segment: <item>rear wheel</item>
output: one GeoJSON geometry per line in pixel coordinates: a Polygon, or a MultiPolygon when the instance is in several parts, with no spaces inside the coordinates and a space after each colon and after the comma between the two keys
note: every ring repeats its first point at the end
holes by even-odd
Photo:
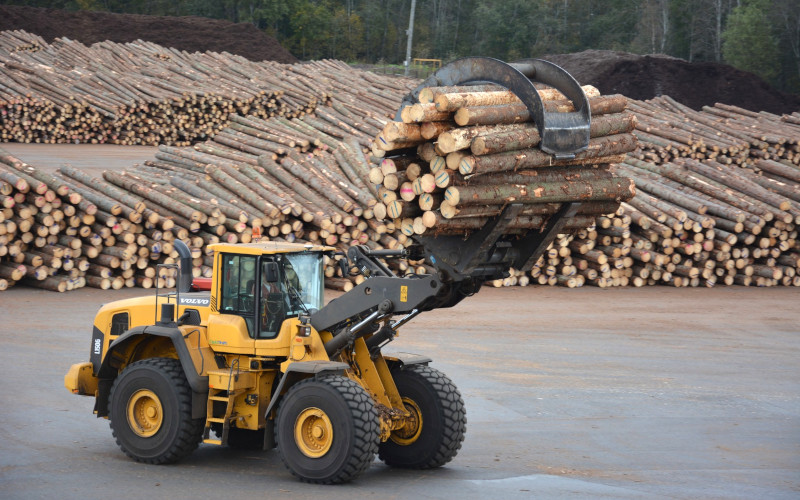
{"type": "Polygon", "coordinates": [[[330,375],[319,379],[307,379],[291,387],[284,397],[279,407],[276,425],[277,446],[283,462],[294,475],[303,481],[324,484],[341,483],[351,481],[369,467],[377,451],[380,438],[380,424],[372,399],[360,385],[346,377],[330,375]]]}
{"type": "Polygon", "coordinates": [[[438,467],[450,461],[455,457],[463,442],[466,429],[466,415],[463,401],[458,390],[450,379],[436,369],[423,365],[414,365],[391,371],[392,375],[406,409],[412,416],[403,428],[393,431],[388,440],[380,445],[379,456],[387,465],[406,468],[423,469],[438,467]]]}
{"type": "Polygon", "coordinates": [[[192,419],[192,394],[179,360],[164,358],[151,358],[131,363],[116,379],[111,389],[109,411],[110,426],[117,443],[125,454],[138,461],[153,464],[173,463],[190,454],[198,445],[202,435],[204,419],[192,419]]]}

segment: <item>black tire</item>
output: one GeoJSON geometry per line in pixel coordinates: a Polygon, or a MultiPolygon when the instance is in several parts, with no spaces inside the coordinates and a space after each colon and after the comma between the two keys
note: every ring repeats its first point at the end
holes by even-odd
{"type": "Polygon", "coordinates": [[[379,458],[389,466],[416,469],[427,469],[441,466],[453,459],[461,447],[466,431],[466,414],[463,400],[457,388],[449,378],[436,369],[423,365],[413,365],[391,371],[400,395],[409,410],[421,417],[421,425],[393,432],[388,440],[380,444],[379,458]]]}
{"type": "Polygon", "coordinates": [[[166,358],[150,358],[129,364],[116,379],[110,391],[109,416],[111,429],[117,443],[125,454],[137,461],[152,464],[173,463],[189,455],[200,443],[205,422],[204,418],[192,419],[192,393],[179,360],[166,358]]]}
{"type": "Polygon", "coordinates": [[[344,483],[353,480],[370,466],[377,452],[380,439],[380,426],[377,412],[371,398],[359,384],[343,376],[329,375],[322,378],[311,378],[300,382],[291,387],[281,401],[277,416],[276,429],[277,447],[283,462],[293,475],[306,482],[324,484],[344,483]],[[320,436],[311,436],[316,431],[320,436]]]}

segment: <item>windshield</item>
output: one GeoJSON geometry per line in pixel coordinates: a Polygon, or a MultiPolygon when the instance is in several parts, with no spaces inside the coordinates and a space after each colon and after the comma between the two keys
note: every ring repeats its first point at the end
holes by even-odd
{"type": "MultiPolygon", "coordinates": [[[[298,254],[284,254],[288,261],[285,267],[285,276],[287,284],[295,289],[306,310],[321,309],[324,301],[324,280],[322,255],[318,253],[300,253],[298,254]]],[[[294,310],[291,314],[296,315],[305,312],[297,301],[292,301],[294,310]]]]}

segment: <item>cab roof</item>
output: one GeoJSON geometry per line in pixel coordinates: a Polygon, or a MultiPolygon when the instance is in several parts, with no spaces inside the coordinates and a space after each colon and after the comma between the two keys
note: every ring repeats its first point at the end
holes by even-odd
{"type": "Polygon", "coordinates": [[[285,242],[265,241],[267,242],[249,243],[239,243],[235,244],[225,243],[217,243],[208,246],[216,253],[219,252],[257,255],[287,253],[318,252],[336,251],[334,247],[319,245],[314,245],[310,243],[291,243],[285,242]]]}

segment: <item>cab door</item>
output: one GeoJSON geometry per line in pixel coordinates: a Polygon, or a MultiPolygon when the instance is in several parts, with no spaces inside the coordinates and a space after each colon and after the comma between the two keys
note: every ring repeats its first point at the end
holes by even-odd
{"type": "Polygon", "coordinates": [[[258,293],[258,256],[254,255],[219,253],[217,267],[220,271],[217,314],[209,315],[208,332],[209,342],[215,350],[243,354],[253,354],[255,349],[255,337],[258,330],[257,315],[258,293]]]}

